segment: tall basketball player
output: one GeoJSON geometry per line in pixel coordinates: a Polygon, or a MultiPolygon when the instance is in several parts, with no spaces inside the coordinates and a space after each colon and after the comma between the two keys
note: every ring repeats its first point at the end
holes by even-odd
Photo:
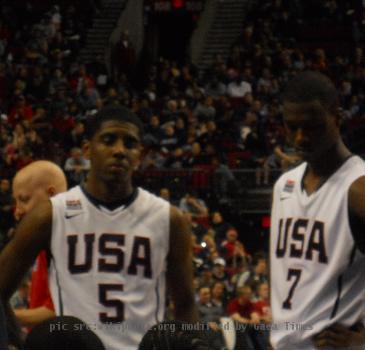
{"type": "Polygon", "coordinates": [[[167,281],[175,307],[175,318],[185,321],[197,320],[192,283],[193,274],[191,246],[188,225],[180,211],[167,202],[132,184],[132,174],[139,164],[141,149],[142,125],[136,115],[121,107],[106,107],[88,120],[87,131],[88,139],[84,150],[91,162],[91,170],[84,186],[77,186],[45,203],[41,203],[22,220],[13,239],[0,256],[2,271],[0,275],[0,296],[6,301],[40,249],[50,248],[52,256],[50,276],[52,298],[58,315],[71,315],[82,319],[101,338],[107,350],[136,349],[143,335],[150,326],[162,320],[164,315],[166,285],[167,281]]]}
{"type": "MultiPolygon", "coordinates": [[[[15,216],[18,221],[27,213],[35,207],[38,203],[67,190],[67,183],[65,175],[59,166],[49,161],[36,161],[21,169],[15,176],[13,180],[13,196],[15,200],[15,216]]],[[[29,303],[29,309],[14,310],[15,314],[23,326],[33,326],[42,322],[55,316],[54,309],[48,285],[48,264],[49,258],[46,251],[39,252],[39,254],[32,270],[29,303]]]]}
{"type": "Polygon", "coordinates": [[[281,176],[275,185],[273,198],[270,251],[271,269],[271,299],[273,318],[271,337],[272,346],[278,350],[286,349],[307,350],[324,347],[345,349],[364,342],[364,330],[358,324],[364,316],[365,266],[365,163],[361,158],[352,154],[345,146],[340,135],[340,118],[338,97],[335,87],[328,78],[317,72],[305,72],[300,74],[289,83],[283,95],[284,104],[283,115],[288,138],[303,161],[299,166],[281,176]]]}

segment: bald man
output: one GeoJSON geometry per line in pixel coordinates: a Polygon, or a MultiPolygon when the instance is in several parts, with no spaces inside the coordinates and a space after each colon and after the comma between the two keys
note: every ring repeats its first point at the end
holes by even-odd
{"type": "MultiPolygon", "coordinates": [[[[65,175],[59,166],[49,161],[36,161],[21,169],[16,175],[13,180],[13,196],[15,200],[15,216],[18,221],[37,204],[42,201],[46,200],[56,194],[67,190],[67,183],[65,175]]],[[[46,251],[42,251],[38,256],[32,271],[31,284],[29,302],[29,309],[15,310],[15,314],[23,326],[33,326],[51,318],[55,316],[54,309],[48,286],[48,259],[46,251]]]]}

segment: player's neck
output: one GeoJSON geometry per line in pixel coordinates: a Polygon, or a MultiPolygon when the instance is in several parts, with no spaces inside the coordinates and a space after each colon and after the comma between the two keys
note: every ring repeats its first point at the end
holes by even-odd
{"type": "Polygon", "coordinates": [[[328,177],[334,173],[352,154],[348,148],[344,144],[341,139],[339,141],[317,160],[308,162],[308,173],[311,173],[311,175],[321,177],[328,177]]]}
{"type": "Polygon", "coordinates": [[[126,199],[126,198],[130,197],[134,190],[133,186],[132,186],[131,182],[127,183],[119,184],[117,183],[107,184],[93,178],[94,177],[89,177],[85,183],[84,187],[87,192],[95,198],[101,201],[106,202],[114,202],[120,200],[126,199]]]}

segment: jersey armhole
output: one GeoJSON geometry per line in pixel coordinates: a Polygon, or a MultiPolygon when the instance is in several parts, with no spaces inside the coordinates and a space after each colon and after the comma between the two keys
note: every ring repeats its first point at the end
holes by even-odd
{"type": "Polygon", "coordinates": [[[351,210],[348,205],[348,211],[349,223],[351,231],[352,236],[355,242],[356,246],[362,254],[365,254],[365,233],[362,228],[365,227],[365,220],[361,218],[351,211],[351,210]]]}

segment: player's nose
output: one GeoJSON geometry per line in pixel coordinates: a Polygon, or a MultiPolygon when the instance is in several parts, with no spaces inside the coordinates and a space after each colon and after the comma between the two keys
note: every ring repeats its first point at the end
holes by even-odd
{"type": "Polygon", "coordinates": [[[113,148],[113,154],[116,155],[124,155],[126,150],[124,143],[122,140],[118,140],[114,143],[113,148]]]}
{"type": "Polygon", "coordinates": [[[22,207],[18,206],[15,207],[14,216],[17,221],[21,220],[24,215],[25,215],[25,211],[22,207]]]}

